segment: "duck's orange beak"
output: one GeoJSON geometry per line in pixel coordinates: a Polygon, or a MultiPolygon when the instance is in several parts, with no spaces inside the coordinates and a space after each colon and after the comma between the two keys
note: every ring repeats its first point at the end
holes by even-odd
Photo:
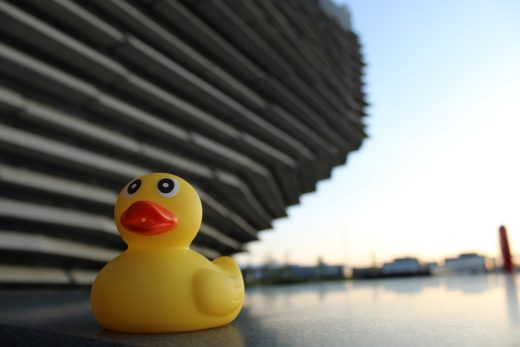
{"type": "Polygon", "coordinates": [[[121,224],[126,228],[132,231],[145,235],[154,235],[166,232],[174,228],[178,222],[177,217],[172,212],[153,202],[149,201],[137,201],[130,206],[121,216],[121,224]]]}

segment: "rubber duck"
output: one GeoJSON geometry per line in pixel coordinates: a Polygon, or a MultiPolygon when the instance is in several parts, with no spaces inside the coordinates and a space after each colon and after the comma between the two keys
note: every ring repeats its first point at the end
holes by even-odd
{"type": "Polygon", "coordinates": [[[104,328],[120,332],[153,333],[180,332],[212,328],[225,325],[234,320],[242,308],[244,297],[244,286],[240,269],[231,257],[224,256],[211,261],[189,248],[199,229],[202,221],[202,203],[196,191],[185,179],[166,173],[151,173],[133,180],[122,189],[115,204],[114,217],[119,234],[128,246],[126,250],[104,266],[95,279],[91,291],[91,306],[95,318],[104,328]]]}

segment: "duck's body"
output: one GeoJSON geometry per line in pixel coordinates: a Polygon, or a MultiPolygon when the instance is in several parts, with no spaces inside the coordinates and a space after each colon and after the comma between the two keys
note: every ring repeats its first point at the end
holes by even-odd
{"type": "MultiPolygon", "coordinates": [[[[97,320],[104,327],[115,331],[154,333],[188,331],[211,328],[228,324],[238,315],[243,304],[244,294],[243,280],[239,268],[230,257],[221,257],[211,262],[201,255],[189,249],[185,242],[168,242],[178,229],[174,228],[170,235],[164,235],[171,231],[165,231],[147,236],[138,235],[144,242],[136,243],[133,235],[122,234],[126,241],[130,240],[128,249],[105,266],[98,275],[92,287],[91,298],[92,309],[97,320]]],[[[133,216],[125,217],[129,210],[128,203],[119,210],[116,203],[116,218],[121,219],[123,225],[131,225],[133,216]]],[[[183,238],[183,231],[179,228],[177,237],[183,238]]],[[[179,225],[183,219],[181,210],[179,217],[179,225]]],[[[184,213],[185,221],[189,218],[189,214],[184,213]]],[[[142,221],[146,222],[144,217],[139,216],[142,221]]]]}
{"type": "Polygon", "coordinates": [[[241,308],[243,301],[243,292],[242,279],[238,268],[221,268],[190,249],[171,249],[165,248],[153,252],[138,250],[125,252],[105,266],[96,279],[92,292],[92,306],[98,320],[104,327],[112,330],[128,332],[170,332],[187,331],[210,328],[224,325],[235,319],[241,308]],[[212,295],[208,296],[203,293],[203,287],[210,289],[212,295]],[[214,306],[221,307],[220,312],[215,312],[214,306]]]}

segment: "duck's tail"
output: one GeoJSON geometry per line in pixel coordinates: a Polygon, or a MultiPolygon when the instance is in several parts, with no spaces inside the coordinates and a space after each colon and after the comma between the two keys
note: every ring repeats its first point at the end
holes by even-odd
{"type": "Polygon", "coordinates": [[[232,297],[239,298],[243,297],[244,288],[244,284],[242,274],[240,269],[236,262],[232,258],[228,256],[223,256],[213,260],[213,264],[217,265],[220,268],[227,274],[232,283],[233,293],[232,297]]]}
{"type": "Polygon", "coordinates": [[[214,260],[213,263],[218,269],[202,269],[197,271],[194,276],[194,286],[196,302],[201,311],[214,315],[227,315],[240,309],[243,303],[244,297],[244,286],[242,276],[239,268],[235,262],[229,257],[221,257],[214,260]]]}

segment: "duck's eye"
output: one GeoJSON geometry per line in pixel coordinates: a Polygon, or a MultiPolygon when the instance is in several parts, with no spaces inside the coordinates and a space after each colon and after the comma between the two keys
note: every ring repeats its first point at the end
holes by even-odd
{"type": "Polygon", "coordinates": [[[132,195],[136,193],[139,189],[142,183],[140,179],[136,179],[129,184],[126,190],[127,195],[132,195]]]}
{"type": "Polygon", "coordinates": [[[171,197],[175,195],[179,190],[180,186],[178,182],[176,180],[169,178],[163,178],[157,183],[157,187],[160,194],[166,197],[171,197]]]}

